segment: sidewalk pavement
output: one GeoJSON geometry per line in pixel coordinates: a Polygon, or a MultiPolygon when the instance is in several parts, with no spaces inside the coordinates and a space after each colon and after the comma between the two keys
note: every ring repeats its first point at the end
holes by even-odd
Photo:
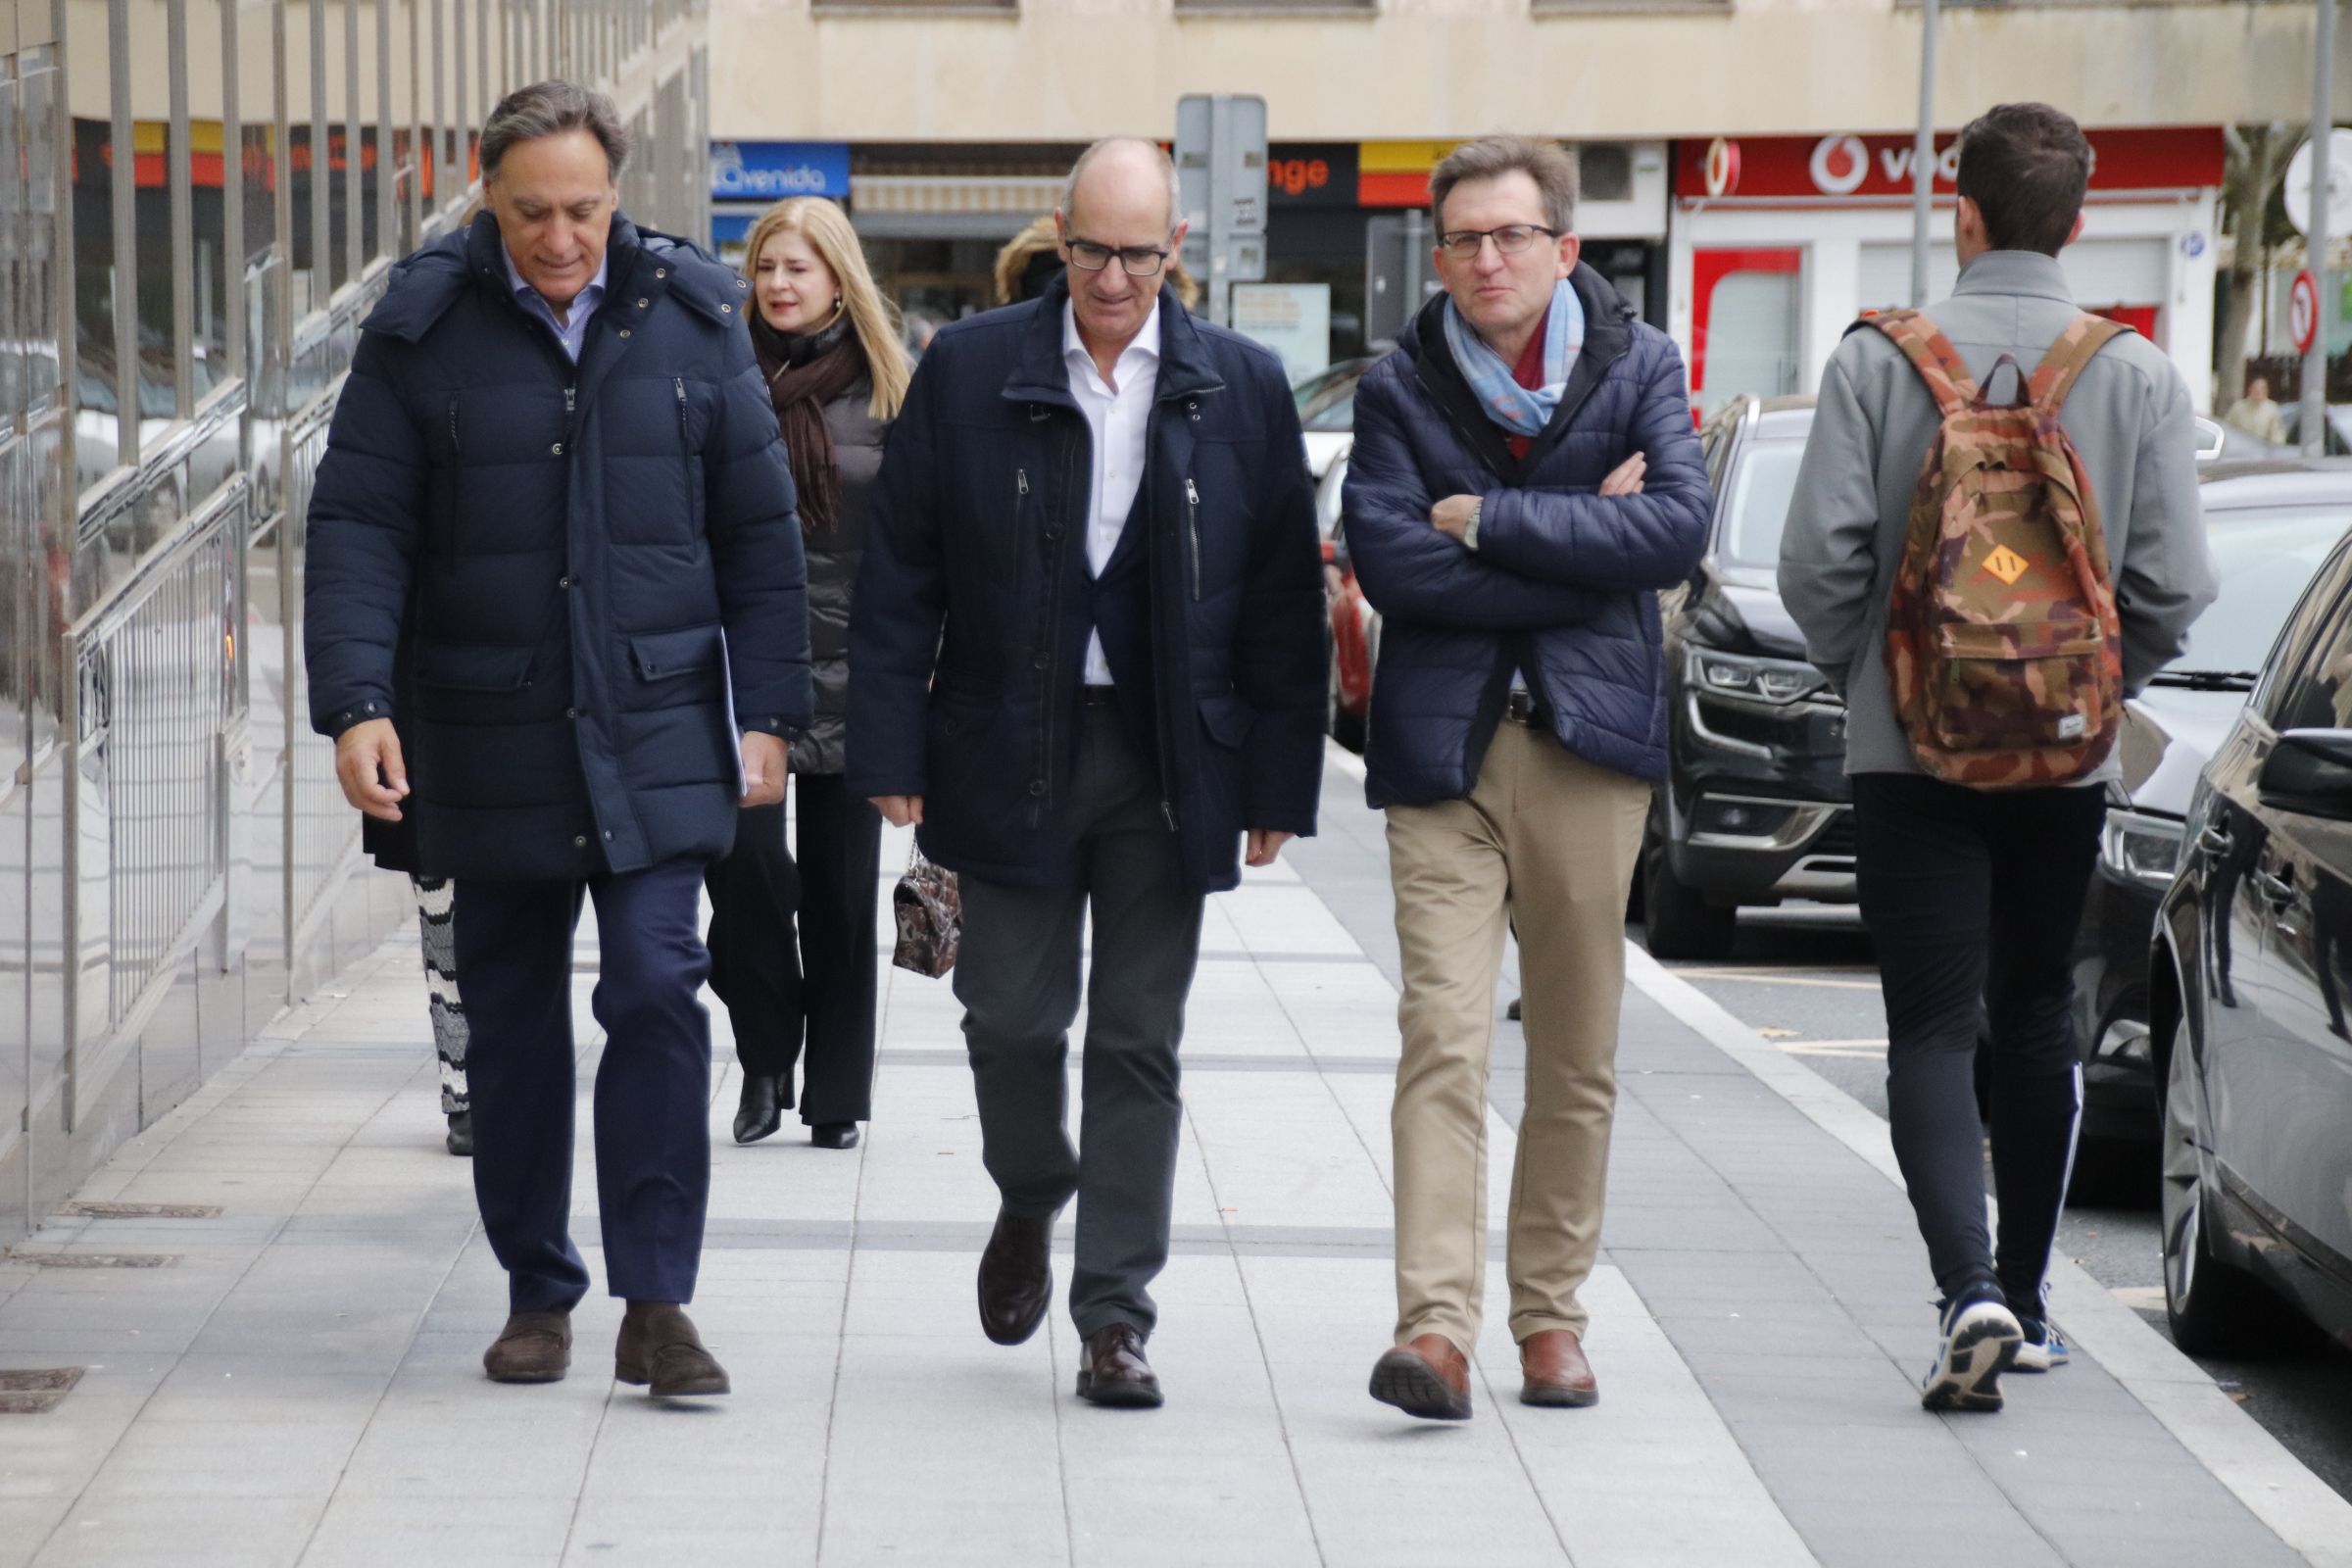
{"type": "MultiPolygon", "coordinates": [[[[1102,1411],[1073,1399],[1075,1336],[1059,1309],[1027,1347],[993,1348],[973,1322],[972,1270],[994,1211],[949,987],[889,970],[874,1125],[856,1152],[813,1150],[796,1126],[751,1149],[728,1140],[736,1084],[720,1012],[711,1113],[715,1181],[697,1322],[735,1379],[731,1398],[667,1407],[608,1380],[617,1302],[582,1303],[571,1378],[541,1389],[488,1384],[478,1357],[504,1315],[504,1283],[473,1219],[466,1164],[441,1152],[431,1043],[413,941],[396,940],[327,996],[283,1017],[237,1062],[91,1179],[79,1203],[196,1205],[192,1217],[67,1213],[0,1261],[0,1370],[85,1369],[46,1414],[0,1414],[0,1565],[917,1564],[1753,1565],[2352,1564],[2352,1513],[2126,1308],[2063,1271],[2057,1308],[2080,1352],[2062,1372],[2010,1379],[1999,1417],[1927,1416],[1915,1399],[1932,1325],[1924,1261],[1876,1119],[1635,953],[1604,1258],[1588,1294],[1603,1402],[1586,1411],[1520,1407],[1496,1250],[1471,1423],[1418,1424],[1367,1398],[1365,1378],[1392,1326],[1388,1108],[1397,1045],[1379,828],[1342,765],[1326,788],[1326,835],[1211,906],[1186,1047],[1187,1126],[1154,1359],[1170,1395],[1161,1412],[1102,1411]]],[[[1498,1222],[1511,1161],[1516,1030],[1503,1025],[1491,1128],[1491,1213],[1498,1222]]],[[[599,1273],[583,1092],[575,1235],[599,1273]]],[[[582,1088],[602,1043],[586,1011],[595,947],[582,931],[582,1088]]]]}

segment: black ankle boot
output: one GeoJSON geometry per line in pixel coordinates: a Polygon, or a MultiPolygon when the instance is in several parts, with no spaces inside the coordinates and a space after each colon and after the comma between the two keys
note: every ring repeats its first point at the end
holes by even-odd
{"type": "Polygon", "coordinates": [[[449,1113],[447,1117],[448,1130],[445,1143],[449,1153],[458,1156],[471,1156],[474,1152],[474,1137],[470,1109],[449,1113]]]}
{"type": "Polygon", "coordinates": [[[781,1120],[781,1077],[747,1073],[744,1078],[738,1111],[733,1126],[733,1137],[738,1144],[751,1144],[768,1137],[777,1131],[781,1120]]]}
{"type": "Polygon", "coordinates": [[[835,1123],[813,1124],[810,1131],[810,1141],[815,1147],[832,1150],[847,1150],[856,1148],[859,1141],[859,1129],[857,1121],[835,1123]]]}

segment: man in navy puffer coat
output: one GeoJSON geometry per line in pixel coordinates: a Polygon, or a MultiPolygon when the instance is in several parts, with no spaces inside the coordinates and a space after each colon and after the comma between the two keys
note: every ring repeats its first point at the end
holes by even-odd
{"type": "Polygon", "coordinates": [[[1478,1338],[1483,1288],[1486,1070],[1506,921],[1521,942],[1529,1068],[1509,1224],[1511,1329],[1521,1348],[1526,1403],[1576,1406],[1596,1399],[1577,1296],[1596,1253],[1612,1110],[1624,908],[1650,790],[1665,769],[1658,591],[1686,577],[1702,548],[1708,492],[1678,354],[1578,257],[1572,226],[1573,168],[1557,145],[1495,137],[1459,148],[1432,176],[1446,296],[1432,302],[1358,388],[1344,514],[1347,539],[1364,591],[1384,618],[1367,751],[1369,800],[1386,808],[1402,969],[1402,1049],[1394,1120],[1399,1312],[1393,1348],[1375,1366],[1373,1396],[1420,1416],[1458,1419],[1470,1414],[1466,1355],[1478,1338]]]}
{"type": "Polygon", "coordinates": [[[738,808],[782,798],[787,743],[812,716],[802,555],[789,468],[745,324],[745,284],[691,245],[636,229],[616,209],[626,136],[604,95],[552,81],[517,90],[493,111],[480,141],[487,212],[406,261],[368,318],[310,502],[305,635],[313,724],[336,740],[338,775],[381,855],[456,884],[453,938],[468,1014],[476,1190],[487,1236],[510,1277],[511,1320],[484,1361],[498,1381],[552,1382],[568,1366],[571,1311],[589,1281],[569,1235],[574,1049],[568,1001],[572,933],[583,892],[596,900],[603,956],[594,1007],[608,1034],[595,1095],[599,1202],[611,1294],[628,1300],[615,1358],[619,1376],[664,1395],[725,1393],[727,1381],[679,1308],[693,1297],[709,1183],[707,1017],[695,997],[709,967],[697,926],[703,863],[728,851],[738,808]]]}

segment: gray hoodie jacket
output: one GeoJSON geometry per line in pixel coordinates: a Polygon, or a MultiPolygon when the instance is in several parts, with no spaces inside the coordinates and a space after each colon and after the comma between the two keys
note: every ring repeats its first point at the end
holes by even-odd
{"type": "MultiPolygon", "coordinates": [[[[1827,366],[1782,545],[1778,585],[1804,637],[1808,658],[1834,681],[1849,703],[1846,772],[1920,772],[1895,713],[1883,655],[1888,605],[1918,473],[1940,417],[1917,372],[1883,333],[1861,330],[1847,335],[1827,366]]],[[[2122,624],[2124,683],[2132,695],[2183,650],[2187,630],[2217,592],[2196,478],[2191,405],[2171,361],[2145,339],[2128,335],[2104,348],[2075,381],[2060,419],[2080,454],[2099,508],[2122,624]]],[[[1952,296],[1926,312],[1960,353],[1980,385],[2002,354],[2010,354],[2029,375],[2049,345],[2078,313],[2058,261],[2036,253],[1996,250],[1967,265],[1952,296]]],[[[2085,784],[2118,776],[2113,755],[2085,784]]],[[[1994,395],[2013,396],[2005,372],[1994,395]]]]}

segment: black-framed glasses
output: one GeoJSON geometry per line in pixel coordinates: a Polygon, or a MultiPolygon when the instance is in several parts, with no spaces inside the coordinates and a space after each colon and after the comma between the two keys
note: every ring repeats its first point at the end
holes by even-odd
{"type": "Polygon", "coordinates": [[[1440,236],[1440,247],[1456,260],[1469,261],[1477,257],[1485,241],[1491,238],[1499,254],[1507,256],[1523,253],[1532,245],[1538,235],[1556,238],[1559,232],[1544,225],[1510,224],[1488,230],[1448,230],[1440,236]]]}
{"type": "Polygon", "coordinates": [[[1100,271],[1106,268],[1115,256],[1126,273],[1132,276],[1147,277],[1157,274],[1172,254],[1164,248],[1145,247],[1115,248],[1085,240],[1073,239],[1067,242],[1072,265],[1090,271],[1100,271]]]}

